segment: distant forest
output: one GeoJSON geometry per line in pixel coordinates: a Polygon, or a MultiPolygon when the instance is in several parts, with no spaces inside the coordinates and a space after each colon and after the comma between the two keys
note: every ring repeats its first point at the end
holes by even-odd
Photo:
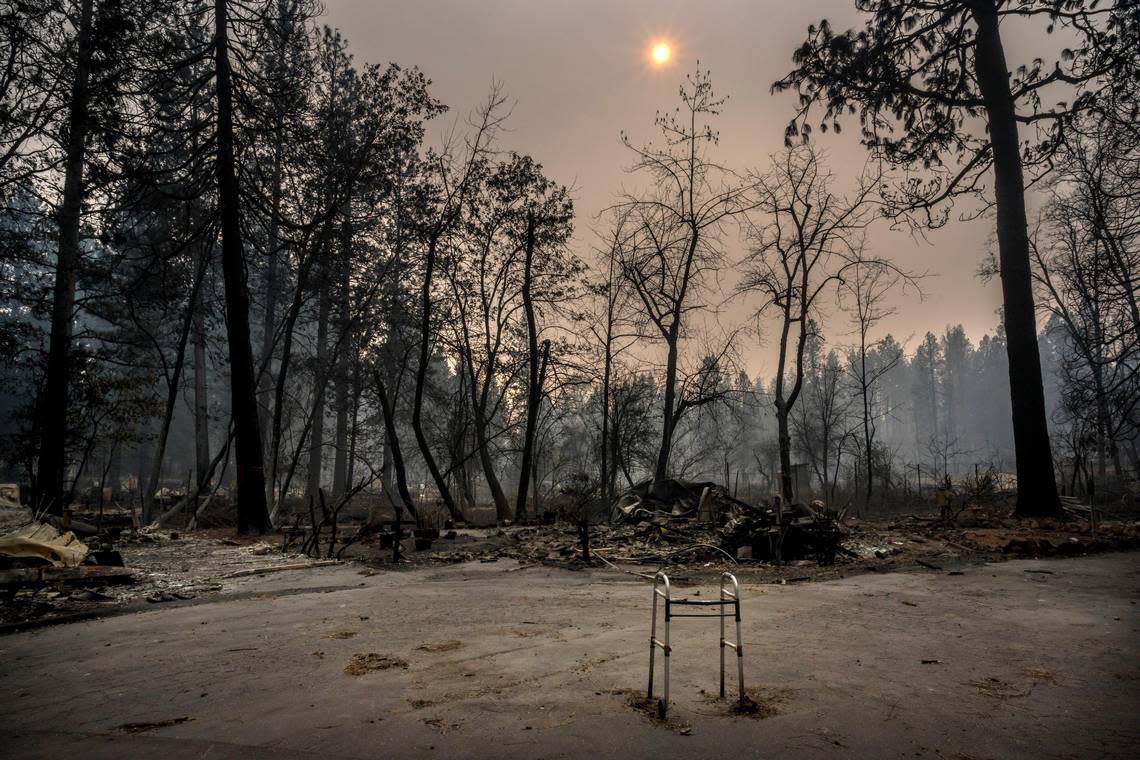
{"type": "MultiPolygon", "coordinates": [[[[28,0],[0,10],[3,98],[0,125],[0,478],[20,484],[26,501],[54,513],[74,499],[131,501],[147,522],[194,514],[212,499],[235,505],[240,527],[262,532],[315,501],[396,504],[415,513],[429,503],[460,518],[477,505],[493,505],[497,519],[525,519],[573,488],[607,504],[625,487],[649,478],[719,481],[741,498],[817,499],[858,511],[894,508],[942,486],[989,480],[995,488],[1020,487],[1027,510],[1057,510],[1057,494],[1109,489],[1140,474],[1140,134],[1137,124],[1136,14],[1124,4],[1060,13],[1055,21],[1080,43],[1064,51],[1055,74],[1039,60],[999,86],[987,75],[998,23],[982,16],[964,43],[937,31],[924,49],[885,3],[869,3],[871,36],[852,37],[814,26],[776,89],[798,93],[785,151],[752,167],[725,167],[717,158],[716,118],[723,102],[706,70],[693,72],[654,120],[655,138],[642,143],[622,133],[629,160],[628,190],[598,219],[576,217],[571,191],[534,157],[511,151],[508,91],[495,84],[475,112],[456,115],[433,96],[431,79],[415,66],[357,62],[341,32],[323,26],[313,0],[28,0]],[[904,291],[937,286],[865,245],[871,225],[940,226],[955,196],[974,224],[998,225],[998,255],[983,268],[1002,280],[1006,308],[993,334],[970,338],[960,326],[917,325],[913,336],[883,335],[881,324],[904,291]],[[875,172],[837,179],[818,148],[845,119],[862,130],[875,172]],[[878,44],[880,96],[867,101],[847,53],[878,44]],[[716,305],[732,299],[763,324],[763,349],[747,325],[718,324],[716,305]],[[944,49],[978,44],[959,82],[938,67],[944,49]],[[771,376],[748,377],[744,356],[776,352],[771,376]],[[1051,86],[1074,96],[1041,104],[1051,86]],[[920,95],[890,85],[925,81],[920,95]]],[[[987,255],[977,250],[953,265],[976,267],[987,255]]]]}

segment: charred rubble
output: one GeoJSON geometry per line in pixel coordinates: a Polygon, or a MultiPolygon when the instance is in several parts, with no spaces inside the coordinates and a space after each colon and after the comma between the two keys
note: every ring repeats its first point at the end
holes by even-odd
{"type": "Polygon", "coordinates": [[[780,495],[773,496],[768,505],[756,506],[733,497],[724,487],[712,482],[688,482],[669,479],[639,483],[615,500],[610,518],[613,525],[629,524],[675,532],[690,527],[711,532],[710,538],[729,556],[772,562],[811,559],[822,565],[831,565],[842,548],[839,543],[843,535],[839,520],[841,516],[826,509],[822,502],[784,504],[780,495]]]}

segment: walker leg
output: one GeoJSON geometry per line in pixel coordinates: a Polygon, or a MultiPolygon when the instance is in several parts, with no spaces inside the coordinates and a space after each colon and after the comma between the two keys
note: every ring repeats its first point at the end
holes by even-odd
{"type": "Polygon", "coordinates": [[[667,712],[669,699],[670,681],[670,656],[671,652],[670,633],[670,603],[667,598],[665,605],[664,671],[663,686],[663,696],[659,712],[661,719],[665,719],[667,712]]]}
{"type": "MultiPolygon", "coordinates": [[[[720,636],[719,643],[720,653],[719,696],[725,698],[725,659],[726,655],[725,622],[722,606],[722,614],[720,618],[720,636]]],[[[721,600],[725,600],[725,593],[724,580],[722,577],[721,584],[721,600]]]]}
{"type": "Polygon", "coordinates": [[[651,701],[653,697],[653,688],[655,656],[656,645],[657,601],[658,597],[656,580],[653,587],[653,593],[651,633],[649,641],[650,650],[649,665],[647,700],[651,701]]]}
{"type": "Polygon", "coordinates": [[[735,603],[736,639],[736,649],[738,672],[739,701],[743,706],[745,699],[745,693],[743,669],[743,655],[741,625],[741,619],[740,600],[738,596],[735,603]]]}

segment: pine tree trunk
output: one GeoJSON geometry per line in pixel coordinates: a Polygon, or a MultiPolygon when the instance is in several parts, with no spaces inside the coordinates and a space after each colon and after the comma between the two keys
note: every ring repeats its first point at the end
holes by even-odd
{"type": "Polygon", "coordinates": [[[348,454],[347,458],[345,478],[346,489],[351,487],[355,480],[355,471],[356,451],[358,435],[358,421],[361,391],[360,363],[354,360],[352,372],[352,385],[351,408],[348,443],[347,450],[348,454]]]}
{"type": "Polygon", "coordinates": [[[198,306],[195,312],[194,337],[194,362],[195,374],[194,397],[194,432],[195,440],[196,484],[198,492],[204,491],[208,484],[211,460],[209,440],[208,396],[207,383],[208,367],[206,347],[207,340],[204,310],[200,296],[198,306]]]}
{"type": "Polygon", "coordinates": [[[541,511],[541,505],[540,500],[541,494],[540,490],[541,478],[541,458],[537,453],[533,460],[531,481],[533,490],[532,497],[536,515],[539,515],[541,511]]]}
{"type": "Polygon", "coordinates": [[[822,472],[823,473],[821,485],[825,500],[830,504],[833,502],[833,498],[830,480],[830,467],[829,463],[830,455],[830,437],[825,428],[825,432],[821,446],[822,472]]]}
{"type": "Polygon", "coordinates": [[[134,471],[138,497],[141,506],[142,495],[147,486],[147,471],[150,460],[151,443],[149,435],[153,418],[147,416],[140,421],[138,432],[139,442],[135,449],[135,466],[134,471]]]}
{"type": "Polygon", "coordinates": [[[334,439],[334,458],[332,492],[334,500],[346,492],[346,483],[349,436],[349,380],[342,376],[348,371],[342,359],[338,364],[338,375],[335,387],[335,395],[336,417],[334,439]]]}
{"type": "Polygon", "coordinates": [[[261,439],[249,325],[249,306],[239,207],[241,201],[235,163],[233,119],[233,98],[229,52],[227,0],[215,0],[215,60],[217,112],[217,177],[222,249],[222,257],[231,379],[231,407],[235,431],[235,453],[238,531],[263,533],[270,528],[266,501],[261,439]]]}
{"type": "MultiPolygon", "coordinates": [[[[296,285],[291,303],[284,317],[279,355],[280,362],[274,382],[273,412],[269,453],[270,475],[268,479],[270,498],[269,506],[272,510],[272,514],[277,514],[282,505],[274,503],[274,489],[278,488],[280,477],[280,461],[286,410],[285,391],[292,359],[292,349],[295,326],[305,299],[305,294],[308,287],[309,271],[313,264],[323,253],[323,242],[325,238],[323,233],[317,238],[320,242],[316,251],[310,252],[302,256],[298,268],[296,285]]],[[[283,501],[285,489],[281,489],[281,498],[283,501]]]]}
{"type": "Polygon", "coordinates": [[[37,511],[46,509],[50,514],[62,515],[64,506],[64,485],[68,431],[68,393],[76,282],[80,256],[80,231],[84,186],[86,140],[89,129],[89,81],[92,51],[93,0],[82,0],[76,40],[75,73],[70,96],[63,192],[57,215],[59,237],[51,317],[51,326],[45,388],[40,401],[40,442],[35,501],[37,511]]]}
{"type": "Polygon", "coordinates": [[[1096,438],[1097,460],[1097,477],[1102,483],[1105,479],[1109,444],[1107,438],[1107,433],[1109,422],[1109,416],[1108,401],[1104,386],[1103,365],[1099,360],[1093,367],[1093,371],[1096,400],[1096,407],[1097,433],[1096,438]]]}
{"type": "Polygon", "coordinates": [[[394,463],[390,444],[386,438],[382,454],[381,468],[380,473],[383,493],[391,504],[395,505],[395,495],[391,487],[394,477],[394,463]]]}
{"type": "Polygon", "coordinates": [[[307,479],[307,499],[319,501],[319,492],[322,477],[327,379],[328,347],[328,325],[331,308],[331,300],[329,294],[329,281],[327,267],[321,266],[318,300],[319,300],[316,342],[316,368],[314,382],[314,402],[307,479]]]}
{"type": "Polygon", "coordinates": [[[931,415],[932,439],[936,444],[940,441],[939,434],[939,419],[937,403],[937,381],[935,371],[935,361],[934,354],[930,353],[927,378],[928,401],[930,406],[931,415]]]}
{"type": "Polygon", "coordinates": [[[147,488],[143,491],[142,506],[142,522],[149,523],[153,518],[154,496],[161,486],[160,479],[170,430],[179,394],[181,377],[185,364],[186,345],[198,310],[198,297],[205,274],[208,259],[202,258],[187,305],[187,310],[179,335],[174,364],[168,381],[167,396],[163,418],[153,457],[147,488]]]}
{"type": "Polygon", "coordinates": [[[352,258],[353,228],[350,216],[351,204],[350,200],[345,203],[346,208],[341,227],[341,259],[339,263],[338,302],[338,318],[340,334],[334,382],[334,404],[336,411],[334,442],[335,449],[332,490],[334,500],[346,492],[349,427],[350,354],[356,351],[351,332],[349,300],[351,296],[350,275],[352,258]]]}
{"type": "MultiPolygon", "coordinates": [[[[318,308],[316,346],[316,365],[314,375],[314,394],[311,425],[309,457],[306,484],[307,499],[311,503],[324,503],[321,497],[321,482],[323,473],[325,418],[328,377],[328,331],[331,308],[331,274],[336,257],[331,218],[325,226],[324,249],[326,254],[317,261],[318,293],[318,308]]],[[[339,76],[334,71],[327,96],[327,127],[330,135],[334,133],[334,115],[341,101],[339,76]]]]}
{"type": "MultiPolygon", "coordinates": [[[[273,153],[271,181],[266,273],[264,280],[264,302],[261,355],[262,367],[259,375],[260,425],[262,441],[269,437],[269,426],[275,412],[270,403],[274,386],[272,357],[274,345],[278,292],[280,288],[278,273],[280,265],[280,225],[283,188],[283,154],[284,130],[282,114],[278,114],[274,130],[272,149],[273,153]]],[[[282,0],[277,1],[277,31],[283,40],[287,38],[294,24],[295,7],[282,0]]],[[[275,66],[278,71],[286,71],[285,58],[287,45],[278,45],[275,54],[275,66]]],[[[267,508],[273,510],[274,484],[271,478],[267,484],[267,508]]]]}
{"type": "MultiPolygon", "coordinates": [[[[108,462],[106,480],[112,490],[112,500],[118,500],[118,494],[121,492],[123,456],[123,446],[118,442],[112,447],[108,462]]],[[[1123,471],[1118,468],[1118,473],[1123,471]]]]}
{"type": "Polygon", "coordinates": [[[975,66],[979,85],[986,107],[993,154],[997,216],[997,230],[1007,343],[1018,488],[1016,514],[1020,517],[1061,515],[1048,430],[1035,318],[1022,170],[1015,112],[995,6],[990,6],[984,11],[974,11],[978,27],[975,46],[975,66]]]}
{"type": "MultiPolygon", "coordinates": [[[[279,224],[282,190],[281,146],[281,130],[277,129],[276,134],[272,174],[271,203],[268,236],[268,259],[264,283],[264,309],[262,327],[262,357],[263,369],[259,376],[259,395],[261,406],[260,422],[262,438],[267,437],[273,410],[270,404],[273,388],[273,366],[272,359],[276,322],[280,239],[279,224]]],[[[272,484],[268,493],[272,495],[272,484]]]]}
{"type": "Polygon", "coordinates": [[[612,455],[610,449],[610,389],[612,370],[612,327],[613,323],[612,310],[608,305],[607,310],[606,342],[604,349],[604,356],[602,382],[602,419],[600,441],[600,480],[603,502],[608,507],[613,501],[613,490],[610,475],[610,460],[612,455]]]}

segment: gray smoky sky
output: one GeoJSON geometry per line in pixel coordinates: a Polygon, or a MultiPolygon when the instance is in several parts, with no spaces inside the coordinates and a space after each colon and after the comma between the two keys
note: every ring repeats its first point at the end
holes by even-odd
{"type": "MultiPolygon", "coordinates": [[[[673,108],[679,83],[697,64],[711,70],[715,90],[730,97],[717,124],[720,134],[718,160],[738,170],[766,166],[770,154],[779,151],[795,99],[789,94],[771,95],[770,84],[790,70],[792,50],[803,40],[808,25],[826,17],[836,28],[848,28],[858,21],[850,0],[684,0],[326,0],[326,24],[341,29],[358,61],[418,66],[434,81],[433,93],[451,108],[446,124],[474,109],[485,96],[493,79],[501,81],[515,105],[502,146],[530,154],[545,165],[549,176],[573,186],[578,215],[576,242],[578,253],[588,256],[595,216],[615,201],[623,186],[633,189],[640,182],[622,170],[631,158],[619,142],[619,131],[626,130],[635,142],[652,136],[655,111],[673,108]],[[671,64],[654,68],[649,59],[650,44],[661,38],[673,43],[671,64]]],[[[882,326],[912,348],[926,330],[940,332],[948,324],[962,323],[974,342],[997,325],[1001,290],[996,280],[984,284],[975,274],[991,247],[992,217],[953,222],[922,241],[879,222],[867,240],[875,253],[888,256],[907,269],[933,275],[923,283],[927,298],[900,296],[897,313],[882,326]]],[[[841,177],[854,178],[867,156],[854,137],[854,123],[841,135],[818,135],[815,142],[827,151],[830,166],[841,177]]],[[[765,346],[754,342],[741,348],[749,371],[771,374],[765,346]]],[[[832,345],[848,341],[843,317],[835,313],[824,331],[832,345]]],[[[722,315],[728,321],[745,319],[745,307],[736,303],[722,315]]],[[[1010,43],[1011,66],[1021,59],[1017,36],[1010,43]]]]}

